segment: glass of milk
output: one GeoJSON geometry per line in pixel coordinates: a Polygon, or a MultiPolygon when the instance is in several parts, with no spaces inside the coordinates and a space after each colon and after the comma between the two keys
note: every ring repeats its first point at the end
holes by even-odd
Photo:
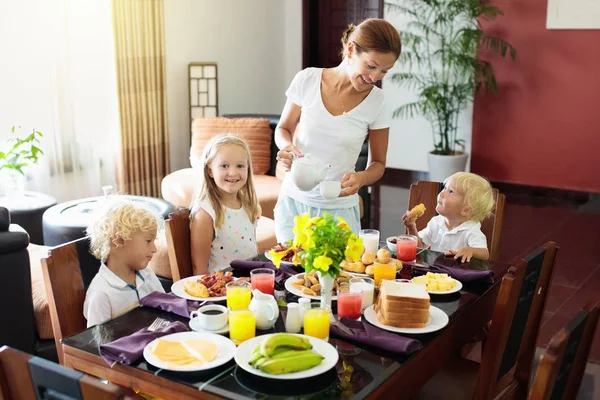
{"type": "Polygon", "coordinates": [[[350,292],[361,290],[362,298],[362,305],[361,307],[363,311],[367,308],[373,304],[374,299],[374,295],[375,283],[373,279],[364,277],[355,277],[350,280],[350,292]]]}
{"type": "Polygon", "coordinates": [[[380,233],[378,230],[370,229],[364,229],[359,231],[359,235],[363,240],[363,244],[366,252],[377,253],[379,246],[380,233]]]}

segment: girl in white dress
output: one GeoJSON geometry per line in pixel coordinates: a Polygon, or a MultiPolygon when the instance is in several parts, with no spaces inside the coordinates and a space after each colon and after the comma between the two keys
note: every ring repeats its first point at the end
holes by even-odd
{"type": "Polygon", "coordinates": [[[191,255],[194,275],[210,273],[227,268],[233,259],[245,259],[257,254],[256,231],[257,222],[260,215],[260,208],[254,188],[250,152],[247,143],[237,135],[223,133],[212,138],[205,147],[200,160],[203,166],[200,186],[193,198],[190,215],[191,223],[191,255]]]}

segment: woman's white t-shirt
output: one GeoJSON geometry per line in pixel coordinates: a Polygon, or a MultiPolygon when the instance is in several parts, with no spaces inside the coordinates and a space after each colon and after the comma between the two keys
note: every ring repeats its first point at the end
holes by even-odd
{"type": "MultiPolygon", "coordinates": [[[[328,171],[325,180],[341,180],[346,173],[355,171],[355,165],[369,130],[388,128],[390,124],[390,116],[384,105],[384,94],[380,88],[374,87],[361,103],[345,114],[338,116],[332,116],[324,106],[321,95],[321,81],[323,68],[308,68],[297,73],[286,93],[287,98],[295,104],[301,107],[301,116],[294,140],[295,144],[303,154],[309,154],[324,163],[333,165],[328,171]]],[[[281,192],[296,200],[313,207],[332,209],[353,207],[358,204],[358,194],[326,201],[321,195],[318,186],[310,191],[302,191],[292,182],[290,174],[286,174],[281,192]]]]}
{"type": "Polygon", "coordinates": [[[212,217],[215,236],[211,246],[208,268],[209,274],[229,267],[232,260],[239,259],[246,259],[255,256],[257,252],[256,233],[257,221],[250,221],[249,217],[243,208],[237,209],[232,209],[224,206],[225,215],[223,223],[220,228],[216,226],[216,214],[209,200],[200,203],[199,207],[205,210],[212,217]]]}

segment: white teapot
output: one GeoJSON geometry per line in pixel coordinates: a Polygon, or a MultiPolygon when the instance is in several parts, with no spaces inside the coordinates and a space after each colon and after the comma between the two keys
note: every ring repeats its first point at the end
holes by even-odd
{"type": "Polygon", "coordinates": [[[272,328],[277,320],[279,315],[279,309],[276,301],[273,295],[261,293],[258,289],[253,289],[253,297],[249,305],[249,310],[255,314],[256,320],[256,326],[258,329],[265,330],[272,328]]]}
{"type": "Polygon", "coordinates": [[[291,167],[291,172],[292,180],[299,189],[303,191],[310,191],[325,179],[328,169],[333,166],[330,164],[324,164],[316,158],[307,154],[302,157],[298,157],[294,156],[294,160],[291,167]]]}

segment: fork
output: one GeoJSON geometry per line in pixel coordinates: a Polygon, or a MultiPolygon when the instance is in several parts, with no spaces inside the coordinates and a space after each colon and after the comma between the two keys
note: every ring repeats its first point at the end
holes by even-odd
{"type": "Polygon", "coordinates": [[[170,323],[171,322],[167,320],[159,317],[157,317],[153,322],[147,329],[152,332],[159,331],[167,327],[170,323]]]}

